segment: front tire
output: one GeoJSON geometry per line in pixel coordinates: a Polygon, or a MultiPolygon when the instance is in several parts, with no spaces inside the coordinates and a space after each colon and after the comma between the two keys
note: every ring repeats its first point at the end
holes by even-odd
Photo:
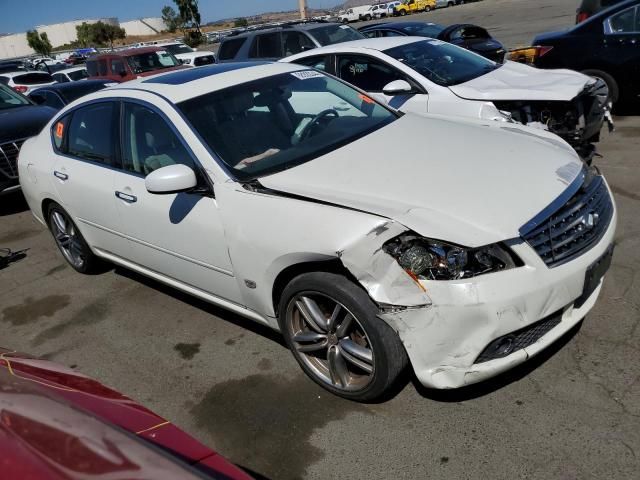
{"type": "Polygon", "coordinates": [[[47,213],[47,223],[57,245],[63,256],[70,266],[80,273],[89,274],[99,271],[102,264],[99,258],[95,256],[84,239],[81,233],[69,215],[60,205],[54,203],[49,206],[47,213]]]}
{"type": "Polygon", "coordinates": [[[377,399],[389,391],[408,362],[406,353],[398,335],[389,325],[377,317],[378,309],[366,292],[342,275],[323,272],[301,274],[292,280],[284,290],[279,306],[279,323],[286,342],[304,372],[315,382],[333,394],[355,401],[369,401],[377,399]]]}

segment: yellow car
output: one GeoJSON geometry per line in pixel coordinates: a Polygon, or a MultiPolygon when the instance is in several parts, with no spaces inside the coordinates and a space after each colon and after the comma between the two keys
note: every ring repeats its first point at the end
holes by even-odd
{"type": "Polygon", "coordinates": [[[394,16],[404,16],[408,14],[416,13],[421,12],[428,12],[436,8],[436,0],[408,0],[394,8],[394,16]]]}

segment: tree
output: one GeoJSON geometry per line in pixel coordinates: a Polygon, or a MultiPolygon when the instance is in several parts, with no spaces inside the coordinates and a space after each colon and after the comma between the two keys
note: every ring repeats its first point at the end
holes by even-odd
{"type": "Polygon", "coordinates": [[[77,41],[79,45],[86,48],[90,46],[93,42],[93,32],[92,25],[84,22],[80,25],[76,26],[77,37],[77,41]]]}
{"type": "Polygon", "coordinates": [[[180,19],[186,28],[196,29],[195,30],[200,38],[202,34],[200,30],[201,17],[198,8],[198,0],[174,0],[174,2],[178,7],[180,19]]]}
{"type": "Polygon", "coordinates": [[[237,18],[234,23],[234,27],[247,27],[249,24],[248,20],[245,18],[237,18]]]}
{"type": "Polygon", "coordinates": [[[162,19],[167,29],[170,33],[174,33],[177,29],[181,27],[182,23],[181,19],[176,12],[171,6],[165,6],[162,10],[162,19]]]}
{"type": "Polygon", "coordinates": [[[113,49],[113,42],[117,39],[123,39],[127,36],[125,30],[121,27],[109,24],[100,21],[90,25],[93,33],[93,41],[98,44],[109,44],[110,48],[113,49]]]}
{"type": "Polygon", "coordinates": [[[52,46],[50,42],[46,33],[39,33],[35,30],[31,30],[26,33],[28,44],[34,51],[44,56],[49,56],[52,50],[52,46]]]}

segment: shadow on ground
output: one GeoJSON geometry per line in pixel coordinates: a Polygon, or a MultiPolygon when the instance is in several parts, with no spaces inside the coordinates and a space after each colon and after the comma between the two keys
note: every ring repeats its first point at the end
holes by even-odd
{"type": "Polygon", "coordinates": [[[29,210],[28,205],[22,193],[20,192],[16,192],[4,195],[3,195],[0,201],[0,216],[7,216],[17,214],[29,210]]]}

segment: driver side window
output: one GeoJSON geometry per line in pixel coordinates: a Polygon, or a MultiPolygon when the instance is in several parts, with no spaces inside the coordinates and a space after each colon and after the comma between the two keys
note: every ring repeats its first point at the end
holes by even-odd
{"type": "Polygon", "coordinates": [[[195,170],[195,163],[183,144],[161,115],[146,107],[135,103],[124,103],[123,145],[122,160],[124,170],[144,176],[160,168],[171,165],[182,164],[195,170]]]}
{"type": "Polygon", "coordinates": [[[406,77],[400,72],[394,68],[370,57],[353,55],[355,56],[343,56],[339,58],[338,65],[338,74],[340,78],[368,92],[382,92],[383,88],[389,83],[396,80],[406,80],[406,77]]]}

